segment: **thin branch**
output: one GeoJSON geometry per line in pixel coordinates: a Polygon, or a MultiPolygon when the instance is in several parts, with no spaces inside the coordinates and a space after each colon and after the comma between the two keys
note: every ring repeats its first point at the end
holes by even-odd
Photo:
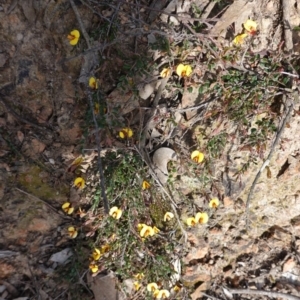
{"type": "Polygon", "coordinates": [[[284,74],[295,78],[299,78],[299,75],[290,73],[288,72],[279,72],[280,74],[284,74]]]}
{"type": "MultiPolygon", "coordinates": [[[[246,227],[248,227],[249,221],[249,207],[252,195],[257,182],[260,177],[262,172],[268,164],[269,164],[276,146],[277,146],[278,143],[286,125],[288,119],[292,112],[294,107],[293,102],[293,100],[290,100],[290,102],[286,110],[287,111],[285,116],[279,129],[276,135],[276,137],[273,143],[269,153],[266,159],[263,163],[261,167],[256,175],[254,180],[250,188],[249,194],[248,194],[246,202],[246,227]]],[[[296,93],[295,95],[294,93],[295,97],[297,97],[296,93]]]]}
{"type": "Polygon", "coordinates": [[[174,111],[179,112],[185,112],[191,110],[196,110],[204,106],[217,99],[219,98],[217,97],[215,97],[202,103],[196,106],[183,108],[184,109],[170,108],[170,110],[176,112],[174,111]]]}
{"type": "Polygon", "coordinates": [[[217,298],[213,296],[207,294],[203,292],[200,292],[201,294],[211,299],[216,300],[222,300],[219,298],[217,298]]]}
{"type": "MultiPolygon", "coordinates": [[[[100,155],[102,150],[101,147],[99,135],[99,129],[97,121],[95,115],[94,110],[94,106],[92,97],[90,89],[88,88],[87,90],[90,109],[91,109],[93,120],[96,131],[95,135],[97,147],[97,159],[98,167],[100,175],[100,180],[101,194],[103,201],[104,210],[107,215],[109,212],[109,205],[106,193],[105,185],[105,181],[102,162],[101,157],[100,155]]],[[[70,0],[70,2],[75,14],[81,30],[86,41],[88,46],[88,50],[91,50],[90,38],[89,37],[86,31],[76,6],[73,0],[70,0]]],[[[95,52],[95,50],[92,50],[92,52],[95,52]]]]}
{"type": "Polygon", "coordinates": [[[71,217],[60,214],[55,208],[44,200],[26,192],[26,191],[23,190],[18,188],[16,188],[14,189],[24,194],[37,200],[42,202],[46,205],[53,211],[61,217],[65,219],[69,219],[68,220],[72,219],[71,217]]]}
{"type": "Polygon", "coordinates": [[[224,287],[232,294],[241,294],[256,295],[263,296],[261,295],[267,296],[278,299],[281,298],[283,298],[289,300],[300,300],[300,298],[299,297],[288,294],[278,292],[266,291],[260,290],[242,289],[229,289],[228,287],[224,287]]]}
{"type": "Polygon", "coordinates": [[[90,39],[86,31],[82,21],[80,15],[76,6],[73,0],[69,0],[76,17],[76,18],[78,22],[82,33],[85,39],[89,49],[90,47],[91,49],[90,39]]]}
{"type": "Polygon", "coordinates": [[[100,144],[99,131],[98,123],[97,122],[94,111],[94,107],[92,98],[91,91],[88,90],[88,96],[89,104],[92,114],[94,124],[96,131],[95,135],[97,147],[97,159],[98,167],[100,175],[101,197],[102,196],[104,208],[105,213],[108,214],[109,212],[109,205],[106,193],[105,186],[105,179],[104,175],[102,162],[101,157],[101,153],[102,149],[100,144]]]}

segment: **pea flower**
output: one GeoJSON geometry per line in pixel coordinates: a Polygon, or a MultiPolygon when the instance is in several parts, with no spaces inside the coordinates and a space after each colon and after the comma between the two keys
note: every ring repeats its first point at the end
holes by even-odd
{"type": "Polygon", "coordinates": [[[202,162],[204,158],[204,154],[201,152],[197,150],[196,150],[192,152],[191,155],[191,159],[197,163],[201,163],[202,162]]]}
{"type": "Polygon", "coordinates": [[[106,244],[102,246],[101,249],[101,254],[103,254],[109,251],[110,247],[109,244],[106,244]]]}
{"type": "Polygon", "coordinates": [[[209,203],[209,207],[212,208],[217,208],[219,205],[219,199],[217,198],[212,198],[209,203]]]}
{"type": "Polygon", "coordinates": [[[171,74],[171,69],[169,68],[165,68],[161,71],[160,75],[162,78],[169,77],[171,74]]]}
{"type": "Polygon", "coordinates": [[[107,110],[105,107],[101,107],[99,103],[95,103],[94,108],[94,114],[97,115],[101,112],[102,114],[106,114],[107,110]]]}
{"type": "Polygon", "coordinates": [[[80,32],[78,30],[75,30],[71,31],[69,35],[67,37],[69,40],[70,44],[74,46],[75,45],[78,43],[80,36],[80,32]]]}
{"type": "Polygon", "coordinates": [[[62,206],[62,208],[66,214],[70,214],[69,215],[73,213],[74,209],[75,208],[71,207],[71,203],[69,202],[65,202],[62,206]]]}
{"type": "Polygon", "coordinates": [[[133,135],[133,131],[129,128],[123,128],[119,133],[119,137],[123,139],[127,138],[131,138],[133,135]]]}
{"type": "Polygon", "coordinates": [[[208,216],[206,212],[201,213],[199,212],[198,212],[195,217],[195,219],[196,223],[205,224],[208,222],[208,216]]]}
{"type": "Polygon", "coordinates": [[[152,292],[152,293],[156,291],[157,289],[158,291],[158,285],[154,282],[150,283],[147,285],[147,291],[152,292]]]}
{"type": "Polygon", "coordinates": [[[74,182],[74,186],[78,188],[79,189],[83,189],[85,186],[85,180],[81,177],[77,177],[74,182]]]}
{"type": "Polygon", "coordinates": [[[183,77],[189,77],[192,73],[192,69],[190,65],[187,65],[179,64],[176,69],[176,72],[178,76],[183,77]]]}
{"type": "Polygon", "coordinates": [[[95,248],[92,254],[92,256],[95,261],[99,260],[100,256],[101,258],[101,253],[99,249],[97,248],[95,248]]]}
{"type": "Polygon", "coordinates": [[[153,228],[154,233],[156,234],[160,232],[160,231],[155,225],[153,228]]]}
{"type": "Polygon", "coordinates": [[[170,296],[170,292],[167,290],[155,290],[155,293],[154,291],[153,296],[157,299],[165,299],[169,297],[170,296]]]}
{"type": "Polygon", "coordinates": [[[144,277],[145,276],[144,273],[136,273],[138,274],[134,275],[134,278],[138,280],[142,280],[144,277]]]}
{"type": "Polygon", "coordinates": [[[244,39],[249,35],[246,33],[242,33],[244,34],[240,34],[235,37],[233,41],[234,44],[237,45],[241,45],[244,41],[244,39]]]}
{"type": "Polygon", "coordinates": [[[155,232],[153,228],[152,227],[145,224],[139,224],[138,226],[138,230],[140,230],[140,236],[144,238],[148,237],[149,236],[154,236],[155,234],[155,232]]]}
{"type": "Polygon", "coordinates": [[[116,206],[115,206],[111,208],[109,212],[109,215],[115,219],[120,219],[120,218],[122,215],[122,210],[120,209],[116,206]]]}
{"type": "Polygon", "coordinates": [[[136,280],[133,284],[135,291],[138,291],[141,287],[141,283],[140,283],[137,281],[136,280]]]}
{"type": "Polygon", "coordinates": [[[187,218],[186,222],[189,227],[194,226],[197,224],[196,219],[194,217],[191,217],[187,218]]]}
{"type": "Polygon", "coordinates": [[[91,273],[96,273],[98,270],[98,266],[94,263],[96,262],[91,262],[89,266],[89,269],[93,272],[91,273]]]}
{"type": "Polygon", "coordinates": [[[90,77],[89,80],[89,87],[93,89],[98,89],[98,85],[97,81],[95,77],[90,77]]]}
{"type": "Polygon", "coordinates": [[[176,293],[180,291],[181,289],[181,287],[180,286],[176,284],[173,288],[174,292],[176,293]]]}
{"type": "Polygon", "coordinates": [[[164,222],[170,221],[170,220],[174,218],[174,214],[170,212],[166,212],[164,216],[164,222]]]}
{"type": "Polygon", "coordinates": [[[73,226],[69,226],[71,227],[68,227],[68,233],[71,238],[75,239],[77,237],[78,233],[78,232],[73,226]]]}
{"type": "Polygon", "coordinates": [[[77,213],[77,216],[78,214],[80,218],[83,218],[87,213],[83,210],[82,210],[80,206],[77,213]]]}
{"type": "Polygon", "coordinates": [[[243,25],[245,29],[249,34],[254,35],[256,33],[257,29],[257,23],[255,21],[248,19],[243,25]]]}
{"type": "Polygon", "coordinates": [[[144,180],[142,184],[142,189],[145,190],[150,188],[151,187],[150,183],[145,180],[144,180]]]}

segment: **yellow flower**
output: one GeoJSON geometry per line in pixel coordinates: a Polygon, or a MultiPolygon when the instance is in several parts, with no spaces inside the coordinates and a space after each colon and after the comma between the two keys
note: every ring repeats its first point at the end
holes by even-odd
{"type": "Polygon", "coordinates": [[[153,228],[152,227],[145,224],[142,224],[142,227],[140,231],[140,236],[146,238],[146,237],[155,235],[155,232],[153,228]]]}
{"type": "Polygon", "coordinates": [[[98,85],[97,81],[95,77],[90,77],[89,80],[89,87],[93,89],[98,89],[98,85]]]}
{"type": "Polygon", "coordinates": [[[147,285],[147,291],[152,292],[152,293],[156,291],[157,289],[158,291],[158,285],[154,282],[150,283],[147,285]]]}
{"type": "Polygon", "coordinates": [[[101,114],[106,114],[107,110],[105,107],[101,108],[99,103],[95,103],[94,108],[94,114],[97,115],[101,112],[101,114]]]}
{"type": "Polygon", "coordinates": [[[204,224],[208,222],[208,216],[206,212],[205,212],[202,213],[198,212],[195,217],[196,224],[197,223],[204,224]]]}
{"type": "Polygon", "coordinates": [[[194,217],[190,217],[188,218],[187,218],[186,222],[188,226],[191,226],[189,227],[194,226],[195,226],[197,222],[196,221],[194,217]]]}
{"type": "Polygon", "coordinates": [[[83,218],[87,213],[79,207],[77,214],[77,216],[78,214],[80,218],[83,218]]]}
{"type": "Polygon", "coordinates": [[[187,65],[179,64],[176,69],[176,72],[178,76],[183,77],[189,77],[192,73],[192,69],[190,65],[187,65]]]}
{"type": "Polygon", "coordinates": [[[98,266],[94,263],[96,262],[91,262],[89,266],[89,269],[93,272],[91,273],[96,273],[98,270],[98,266]]]}
{"type": "Polygon", "coordinates": [[[233,41],[234,44],[237,45],[241,45],[244,41],[244,39],[249,35],[246,33],[242,34],[240,34],[235,37],[233,41]]]}
{"type": "Polygon", "coordinates": [[[148,226],[145,224],[141,223],[140,222],[137,226],[138,231],[142,231],[141,230],[144,226],[148,226]]]}
{"type": "Polygon", "coordinates": [[[85,180],[81,177],[77,177],[74,182],[74,186],[80,189],[83,189],[85,186],[85,180]]]}
{"type": "Polygon", "coordinates": [[[202,162],[204,158],[204,154],[201,152],[197,150],[196,150],[194,151],[193,151],[191,155],[191,159],[197,163],[201,163],[202,162]]]}
{"type": "Polygon", "coordinates": [[[137,281],[133,283],[134,287],[134,288],[137,292],[141,287],[141,284],[137,281]]]}
{"type": "Polygon", "coordinates": [[[219,205],[219,199],[218,198],[214,198],[210,200],[209,205],[210,208],[217,208],[219,205]]]}
{"type": "Polygon", "coordinates": [[[67,37],[69,40],[71,45],[73,45],[73,46],[77,44],[79,40],[80,36],[80,32],[78,30],[74,30],[72,31],[71,31],[69,35],[67,37]]]}
{"type": "Polygon", "coordinates": [[[250,33],[252,35],[254,35],[256,33],[257,29],[257,23],[255,21],[248,19],[243,25],[246,31],[250,33]]]}
{"type": "Polygon", "coordinates": [[[159,233],[160,231],[155,225],[153,228],[155,234],[159,233]]]}
{"type": "Polygon", "coordinates": [[[145,180],[144,180],[142,184],[142,189],[145,190],[150,188],[151,187],[150,183],[145,180]]]}
{"type": "Polygon", "coordinates": [[[100,106],[99,103],[95,103],[94,108],[94,114],[97,115],[98,115],[100,110],[100,106]]]}
{"type": "Polygon", "coordinates": [[[70,202],[66,202],[62,205],[62,209],[63,209],[65,213],[70,214],[72,214],[73,213],[74,209],[75,208],[71,207],[71,203],[70,202]]]}
{"type": "Polygon", "coordinates": [[[171,69],[169,68],[165,68],[161,71],[160,75],[162,78],[169,77],[171,74],[171,69]]]}
{"type": "Polygon", "coordinates": [[[101,253],[99,249],[97,248],[95,248],[92,254],[93,259],[95,260],[99,260],[100,256],[101,258],[101,253]]]}
{"type": "Polygon", "coordinates": [[[129,128],[123,128],[119,133],[119,137],[123,139],[132,137],[133,135],[133,131],[129,128]]]}
{"type": "Polygon", "coordinates": [[[174,218],[174,214],[170,212],[166,212],[164,216],[164,222],[170,221],[170,220],[174,218]]]}
{"type": "Polygon", "coordinates": [[[144,277],[145,276],[144,273],[136,273],[138,274],[134,275],[134,278],[138,280],[142,280],[144,277]]]}
{"type": "Polygon", "coordinates": [[[157,299],[165,299],[169,297],[170,296],[170,292],[167,290],[155,290],[153,294],[153,296],[157,299]]]}
{"type": "Polygon", "coordinates": [[[176,292],[176,293],[180,291],[181,289],[181,287],[180,286],[176,284],[173,288],[174,292],[176,292]]]}
{"type": "Polygon", "coordinates": [[[115,206],[111,208],[109,212],[109,215],[113,217],[115,219],[120,219],[120,218],[122,215],[122,210],[115,206]]]}
{"type": "Polygon", "coordinates": [[[68,229],[68,233],[70,237],[74,239],[75,238],[77,237],[78,233],[78,231],[72,226],[71,225],[68,229]]]}
{"type": "Polygon", "coordinates": [[[103,254],[109,251],[110,247],[109,244],[106,244],[102,246],[101,249],[101,254],[103,254]]]}

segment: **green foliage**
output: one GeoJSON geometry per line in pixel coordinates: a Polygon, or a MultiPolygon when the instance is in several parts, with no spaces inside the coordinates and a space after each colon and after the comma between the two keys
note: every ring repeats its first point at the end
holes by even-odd
{"type": "Polygon", "coordinates": [[[218,158],[222,153],[224,146],[225,148],[227,134],[226,133],[222,133],[213,137],[209,140],[207,144],[207,148],[209,153],[212,158],[218,158]]]}
{"type": "MultiPolygon", "coordinates": [[[[118,221],[110,216],[102,218],[97,234],[96,247],[109,243],[110,249],[104,256],[102,260],[106,267],[114,271],[120,278],[124,279],[135,276],[133,275],[143,272],[148,281],[163,281],[167,282],[173,272],[170,264],[169,257],[170,250],[175,241],[167,240],[158,234],[152,237],[148,237],[143,241],[139,234],[137,227],[138,223],[144,223],[150,226],[160,226],[163,224],[157,222],[149,209],[147,202],[153,201],[152,192],[156,200],[160,197],[155,190],[142,191],[142,182],[145,176],[143,163],[139,156],[129,152],[119,152],[111,152],[106,155],[104,162],[104,170],[107,188],[106,192],[109,199],[113,200],[110,206],[124,207],[122,217],[118,221]],[[115,238],[110,238],[115,235],[115,238]]],[[[170,208],[164,207],[159,204],[163,203],[158,201],[153,203],[159,208],[161,218],[170,208]]],[[[98,204],[99,194],[94,197],[98,204]]]]}

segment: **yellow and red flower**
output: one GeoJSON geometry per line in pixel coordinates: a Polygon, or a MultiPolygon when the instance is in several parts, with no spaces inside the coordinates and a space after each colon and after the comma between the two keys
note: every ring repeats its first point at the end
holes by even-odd
{"type": "Polygon", "coordinates": [[[122,210],[120,209],[116,206],[115,206],[111,208],[109,212],[109,215],[115,219],[120,219],[120,218],[122,215],[122,210]]]}
{"type": "Polygon", "coordinates": [[[191,155],[191,159],[197,163],[201,163],[204,159],[204,154],[201,152],[197,150],[193,151],[191,155]]]}
{"type": "Polygon", "coordinates": [[[178,76],[183,77],[190,77],[192,73],[192,69],[190,65],[179,64],[176,69],[176,72],[178,76]]]}
{"type": "Polygon", "coordinates": [[[77,44],[79,40],[80,36],[80,32],[78,30],[75,30],[71,31],[69,35],[67,37],[71,45],[73,45],[73,46],[77,44]]]}

